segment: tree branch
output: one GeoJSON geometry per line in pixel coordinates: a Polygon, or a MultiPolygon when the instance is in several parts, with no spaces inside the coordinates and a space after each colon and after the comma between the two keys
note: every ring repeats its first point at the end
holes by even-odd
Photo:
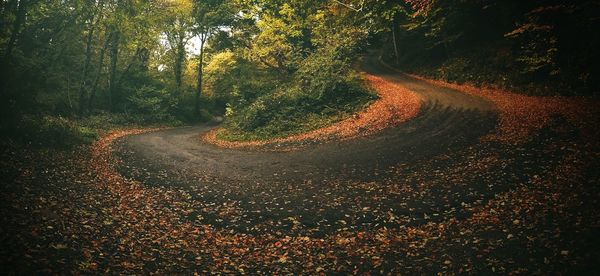
{"type": "Polygon", "coordinates": [[[333,1],[343,6],[356,12],[361,12],[363,10],[364,6],[364,0],[361,0],[360,5],[360,7],[358,9],[353,6],[355,5],[351,4],[347,4],[343,2],[336,0],[333,1]]]}

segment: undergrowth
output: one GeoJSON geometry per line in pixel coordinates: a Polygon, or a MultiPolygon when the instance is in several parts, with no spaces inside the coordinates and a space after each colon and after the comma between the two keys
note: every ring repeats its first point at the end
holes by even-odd
{"type": "Polygon", "coordinates": [[[232,141],[266,140],[310,131],[339,121],[368,106],[377,96],[364,85],[357,74],[351,69],[349,60],[339,58],[334,51],[323,51],[314,53],[301,62],[297,71],[292,74],[286,82],[259,96],[255,100],[243,105],[232,105],[227,110],[226,121],[222,130],[217,134],[217,138],[232,141]]]}
{"type": "Polygon", "coordinates": [[[244,141],[265,140],[284,137],[307,132],[338,122],[367,107],[378,97],[353,78],[338,82],[333,88],[329,88],[323,93],[315,93],[315,90],[308,90],[297,87],[284,91],[280,91],[261,97],[250,105],[228,118],[223,127],[217,134],[217,138],[229,141],[244,141]]]}
{"type": "Polygon", "coordinates": [[[83,118],[74,118],[58,116],[42,115],[25,115],[16,120],[18,122],[3,123],[0,127],[0,138],[5,143],[9,143],[15,146],[20,146],[30,148],[60,148],[64,149],[85,144],[89,144],[96,140],[103,135],[113,130],[118,129],[138,127],[171,126],[177,126],[183,124],[179,121],[174,119],[157,122],[147,122],[144,117],[131,115],[102,112],[83,118]]]}

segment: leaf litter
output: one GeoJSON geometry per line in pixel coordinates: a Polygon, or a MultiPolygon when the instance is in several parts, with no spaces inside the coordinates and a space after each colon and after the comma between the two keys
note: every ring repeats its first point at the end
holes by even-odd
{"type": "MultiPolygon", "coordinates": [[[[5,270],[16,273],[124,273],[128,274],[207,273],[271,274],[294,273],[396,274],[401,273],[572,273],[597,271],[600,219],[597,208],[600,197],[599,151],[597,139],[597,105],[586,99],[539,98],[469,90],[473,94],[490,99],[498,106],[500,121],[497,131],[474,145],[411,164],[399,164],[379,173],[380,177],[369,182],[337,179],[322,182],[284,183],[221,183],[214,179],[195,179],[197,186],[147,184],[142,178],[125,178],[119,171],[120,162],[112,153],[112,142],[121,137],[150,130],[124,130],[111,133],[89,147],[82,147],[69,151],[24,149],[3,141],[2,153],[2,246],[0,254],[5,270]]],[[[131,168],[165,181],[177,177],[158,171],[131,168]]]]}

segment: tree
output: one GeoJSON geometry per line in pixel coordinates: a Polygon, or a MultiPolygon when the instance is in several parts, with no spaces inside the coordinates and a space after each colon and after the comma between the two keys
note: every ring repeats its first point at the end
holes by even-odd
{"type": "MultiPolygon", "coordinates": [[[[38,2],[38,0],[19,0],[17,1],[12,1],[12,6],[14,6],[12,14],[13,19],[12,26],[10,33],[10,37],[7,42],[4,49],[0,64],[0,72],[3,76],[7,76],[5,70],[9,69],[12,59],[12,54],[18,38],[21,33],[22,29],[26,22],[28,12],[30,8],[38,2]]],[[[4,94],[8,92],[8,88],[5,81],[0,81],[0,97],[5,96],[4,94]]],[[[3,0],[3,6],[2,15],[4,16],[6,12],[5,10],[6,8],[3,0]]]]}
{"type": "MultiPolygon", "coordinates": [[[[251,47],[251,55],[265,65],[277,71],[283,76],[287,76],[296,69],[298,61],[302,58],[302,49],[290,42],[295,39],[300,39],[302,32],[298,25],[290,24],[281,18],[267,14],[262,14],[257,25],[260,32],[252,42],[251,47]]],[[[284,5],[282,12],[288,13],[289,18],[293,12],[288,5],[284,5]]]]}
{"type": "Polygon", "coordinates": [[[194,31],[195,35],[198,37],[200,45],[198,45],[199,50],[198,59],[197,82],[197,91],[195,99],[195,104],[194,111],[197,116],[200,110],[200,97],[203,93],[203,70],[205,50],[206,43],[210,36],[219,30],[228,26],[232,21],[236,13],[229,9],[232,7],[231,3],[225,0],[208,0],[204,1],[200,0],[195,0],[193,13],[195,22],[194,31]]]}
{"type": "Polygon", "coordinates": [[[174,1],[169,3],[165,17],[165,24],[166,28],[164,32],[166,36],[169,47],[169,51],[173,58],[173,71],[175,83],[175,97],[180,99],[182,90],[182,78],[187,56],[186,46],[190,38],[193,25],[192,14],[192,5],[191,1],[185,0],[180,1],[174,1]]]}
{"type": "Polygon", "coordinates": [[[80,84],[79,93],[79,104],[78,111],[80,116],[85,114],[87,92],[86,94],[88,76],[90,68],[93,52],[93,47],[94,37],[95,31],[103,17],[104,0],[101,0],[96,3],[90,8],[92,10],[88,16],[88,28],[86,38],[86,43],[85,60],[80,84]]]}
{"type": "Polygon", "coordinates": [[[104,66],[105,53],[112,39],[112,38],[108,30],[104,33],[106,34],[105,40],[101,49],[98,60],[96,72],[87,104],[87,110],[92,111],[98,88],[98,87],[104,66]]]}

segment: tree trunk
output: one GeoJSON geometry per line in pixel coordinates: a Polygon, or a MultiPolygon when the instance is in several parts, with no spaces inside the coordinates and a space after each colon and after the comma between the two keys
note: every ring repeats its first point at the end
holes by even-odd
{"type": "Polygon", "coordinates": [[[115,103],[118,99],[117,94],[117,68],[119,47],[120,35],[119,31],[115,31],[111,34],[112,38],[110,53],[110,62],[109,85],[109,108],[112,112],[116,110],[115,103]]]}
{"type": "Polygon", "coordinates": [[[18,1],[0,1],[0,16],[2,16],[2,18],[7,18],[8,14],[12,13],[12,10],[18,6],[18,1]]]}
{"type": "Polygon", "coordinates": [[[195,103],[195,108],[194,110],[196,115],[198,116],[200,112],[200,97],[202,94],[203,90],[202,86],[203,82],[203,59],[204,51],[203,47],[206,40],[206,36],[202,35],[201,36],[200,49],[199,60],[198,69],[197,90],[196,98],[195,103]]]}
{"type": "Polygon", "coordinates": [[[103,0],[98,3],[98,10],[90,16],[90,24],[86,41],[86,49],[84,65],[83,70],[83,74],[79,89],[79,108],[78,112],[81,117],[85,112],[87,91],[86,90],[87,82],[92,55],[92,48],[94,37],[94,32],[98,22],[101,16],[95,17],[102,12],[103,4],[103,0]]]}
{"type": "Polygon", "coordinates": [[[30,1],[22,0],[18,2],[17,10],[15,20],[13,23],[13,26],[10,38],[7,44],[4,54],[3,61],[3,65],[8,65],[12,56],[12,52],[14,48],[17,39],[22,27],[25,23],[28,5],[30,1]]]}
{"type": "Polygon", "coordinates": [[[72,116],[73,114],[73,107],[70,94],[70,88],[71,84],[70,77],[70,72],[67,72],[67,90],[66,88],[68,102],[69,104],[69,116],[72,116]]]}
{"type": "Polygon", "coordinates": [[[399,63],[399,53],[397,43],[395,21],[395,19],[392,23],[392,36],[394,49],[395,55],[395,64],[398,65],[399,63]]]}
{"type": "Polygon", "coordinates": [[[140,70],[141,70],[146,73],[148,72],[149,67],[150,51],[146,48],[144,47],[143,49],[142,47],[138,55],[139,65],[140,70]]]}
{"type": "Polygon", "coordinates": [[[79,89],[79,116],[81,116],[85,113],[86,87],[86,83],[88,75],[89,68],[91,60],[94,26],[92,25],[89,30],[86,41],[86,49],[84,65],[83,70],[83,74],[79,89]]]}
{"type": "Polygon", "coordinates": [[[96,92],[99,81],[102,74],[103,63],[104,63],[105,52],[111,40],[112,39],[110,33],[109,35],[106,39],[102,49],[101,50],[99,59],[98,68],[94,81],[91,91],[91,93],[88,102],[88,111],[92,111],[93,105],[93,101],[95,100],[96,92]]]}
{"type": "Polygon", "coordinates": [[[6,77],[8,73],[4,70],[10,70],[10,64],[12,56],[12,52],[16,43],[16,41],[23,25],[25,24],[28,5],[30,1],[22,0],[17,2],[17,8],[15,16],[15,20],[13,24],[11,35],[5,49],[4,54],[0,63],[0,75],[3,75],[5,77],[0,77],[0,98],[9,92],[7,86],[8,86],[6,77]]]}
{"type": "Polygon", "coordinates": [[[175,78],[176,86],[176,96],[178,99],[181,95],[181,94],[183,67],[185,59],[185,39],[184,35],[180,33],[178,39],[176,47],[176,51],[177,51],[175,60],[174,69],[175,78]]]}

